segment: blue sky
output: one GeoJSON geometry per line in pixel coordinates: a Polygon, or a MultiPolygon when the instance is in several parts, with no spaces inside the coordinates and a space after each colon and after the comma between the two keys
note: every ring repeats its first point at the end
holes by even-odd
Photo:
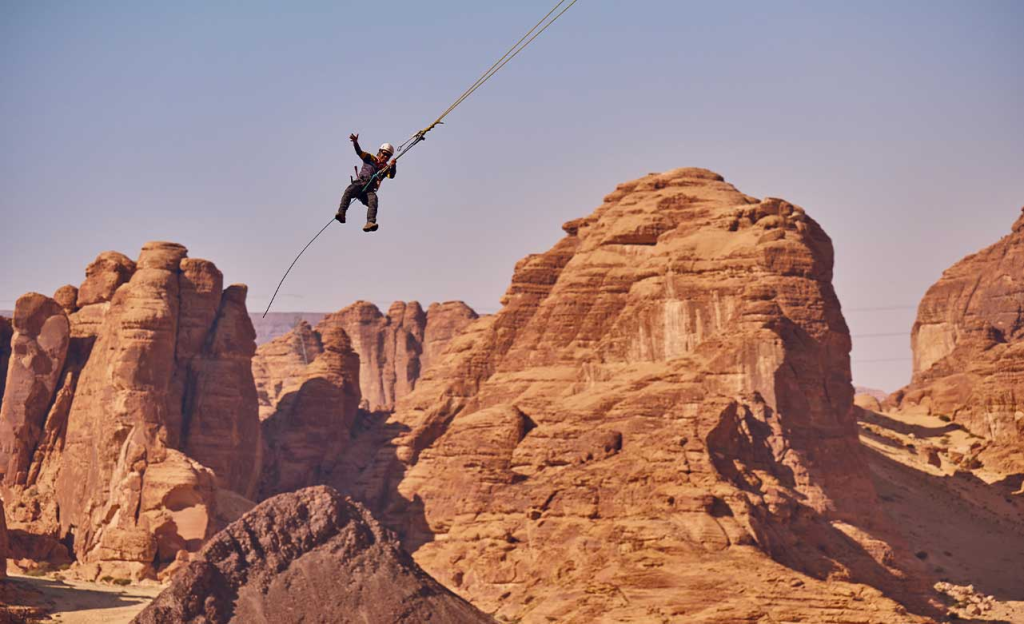
{"type": "MultiPolygon", "coordinates": [[[[805,207],[830,233],[837,249],[836,285],[855,339],[855,381],[892,390],[909,378],[909,332],[917,302],[945,267],[1007,233],[1024,199],[1024,1],[721,2],[578,0],[578,4],[402,160],[399,178],[381,190],[381,231],[366,237],[354,227],[331,227],[295,268],[275,309],[333,311],[355,300],[463,300],[483,311],[496,310],[517,258],[546,249],[561,236],[561,222],[589,213],[618,182],[683,165],[712,168],[749,195],[780,196],[805,207]]],[[[0,308],[9,308],[20,293],[80,283],[85,265],[101,251],[114,248],[134,257],[147,239],[175,240],[217,263],[229,281],[250,284],[250,309],[262,309],[294,253],[329,219],[355,162],[346,136],[359,131],[365,146],[401,141],[431,120],[550,7],[550,0],[509,3],[395,1],[389,2],[0,3],[0,267],[0,308]]]]}

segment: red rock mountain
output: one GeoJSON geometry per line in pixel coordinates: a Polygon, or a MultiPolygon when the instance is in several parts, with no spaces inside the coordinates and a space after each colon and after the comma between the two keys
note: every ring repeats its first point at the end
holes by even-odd
{"type": "Polygon", "coordinates": [[[1024,471],[1024,214],[1024,210],[1009,234],[993,245],[956,263],[928,290],[919,307],[911,338],[914,355],[914,372],[911,384],[892,397],[903,408],[921,408],[950,418],[988,442],[981,455],[1011,471],[1024,471]]]}
{"type": "Polygon", "coordinates": [[[338,324],[322,323],[315,332],[304,322],[292,332],[262,347],[254,363],[262,403],[271,387],[276,391],[272,408],[262,421],[263,440],[265,444],[264,465],[259,494],[261,500],[272,495],[322,483],[338,458],[348,452],[351,431],[355,423],[360,399],[359,377],[360,363],[344,330],[338,324]],[[300,349],[293,349],[296,341],[300,341],[300,349]]]}
{"type": "Polygon", "coordinates": [[[268,499],[214,537],[161,594],[133,622],[137,624],[177,624],[185,621],[200,624],[276,624],[288,622],[384,624],[482,624],[494,621],[442,586],[420,569],[400,547],[394,537],[382,529],[365,508],[344,499],[330,487],[313,487],[268,499]]]}
{"type": "Polygon", "coordinates": [[[194,551],[224,523],[217,515],[236,517],[258,486],[262,448],[251,362],[255,350],[254,333],[245,306],[245,286],[223,287],[221,272],[209,261],[187,258],[185,247],[171,243],[148,243],[136,263],[113,251],[102,254],[88,268],[81,288],[63,287],[54,300],[34,293],[19,298],[14,315],[13,349],[0,418],[0,474],[11,527],[70,546],[85,576],[143,577],[174,560],[179,551],[194,551]]]}
{"type": "MultiPolygon", "coordinates": [[[[549,622],[677,621],[730,623],[744,621],[918,622],[882,593],[913,601],[919,589],[900,568],[905,553],[886,544],[887,522],[874,508],[875,495],[858,445],[849,362],[850,337],[831,284],[833,259],[831,240],[802,209],[782,200],[750,198],[706,169],[681,169],[620,185],[592,215],[564,224],[566,236],[549,251],[520,260],[499,313],[470,324],[398,402],[394,414],[357,436],[353,451],[336,465],[331,483],[369,505],[384,523],[396,529],[423,569],[482,609],[508,621],[549,622]]],[[[409,310],[394,310],[389,322],[405,328],[409,310]]]]}
{"type": "Polygon", "coordinates": [[[425,313],[417,302],[395,302],[385,316],[374,305],[360,301],[334,314],[327,315],[313,328],[302,320],[287,333],[259,347],[252,364],[258,392],[266,458],[259,498],[325,482],[337,463],[365,449],[352,448],[352,431],[359,419],[373,419],[367,412],[389,411],[395,398],[411,392],[421,373],[441,353],[454,336],[478,316],[462,302],[433,303],[425,313]]]}

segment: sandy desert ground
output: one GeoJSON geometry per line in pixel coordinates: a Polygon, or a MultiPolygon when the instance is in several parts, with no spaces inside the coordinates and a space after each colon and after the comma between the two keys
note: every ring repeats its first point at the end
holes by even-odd
{"type": "Polygon", "coordinates": [[[939,579],[959,588],[945,592],[962,597],[960,602],[951,597],[951,613],[972,621],[1024,622],[1024,496],[1022,492],[1022,475],[1008,476],[981,469],[967,470],[953,463],[950,456],[965,453],[978,439],[956,425],[926,414],[866,411],[861,423],[861,439],[866,449],[870,470],[883,507],[898,527],[918,558],[926,562],[939,579]],[[985,597],[992,598],[990,609],[984,609],[985,597]],[[969,595],[980,601],[974,610],[969,595]]]}
{"type": "Polygon", "coordinates": [[[88,582],[56,577],[52,574],[38,577],[16,574],[10,574],[6,582],[4,601],[30,610],[34,607],[49,612],[49,618],[44,621],[65,624],[126,624],[151,601],[163,589],[156,584],[121,587],[112,584],[88,582]]]}

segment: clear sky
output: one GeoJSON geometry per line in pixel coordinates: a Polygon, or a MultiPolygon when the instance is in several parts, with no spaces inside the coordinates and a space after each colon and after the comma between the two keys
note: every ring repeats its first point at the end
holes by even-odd
{"type": "MultiPolygon", "coordinates": [[[[545,250],[561,236],[560,223],[589,213],[618,182],[685,165],[712,168],[749,195],[782,197],[805,207],[831,234],[837,251],[836,286],[854,337],[854,381],[892,391],[909,378],[909,334],[917,302],[945,267],[1007,234],[1024,200],[1024,2],[1013,0],[636,2],[582,0],[400,162],[398,178],[381,189],[380,231],[368,236],[358,230],[362,206],[354,205],[350,225],[330,227],[294,270],[275,309],[330,312],[360,298],[384,304],[394,300],[464,300],[480,311],[495,311],[519,257],[545,250]]],[[[430,121],[554,3],[550,0],[508,2],[393,0],[389,2],[14,2],[0,2],[0,308],[10,308],[21,293],[80,283],[85,265],[103,250],[116,249],[135,258],[143,241],[181,241],[194,256],[214,260],[229,281],[250,284],[249,309],[261,311],[293,255],[330,218],[355,163],[347,135],[359,131],[365,148],[402,140],[430,121]]]]}

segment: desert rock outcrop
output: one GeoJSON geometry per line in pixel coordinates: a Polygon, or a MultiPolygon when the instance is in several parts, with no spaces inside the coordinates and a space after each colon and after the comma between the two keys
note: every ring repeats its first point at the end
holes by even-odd
{"type": "Polygon", "coordinates": [[[519,261],[500,311],[462,330],[381,427],[392,434],[372,460],[339,464],[331,483],[367,503],[384,523],[396,529],[423,568],[479,607],[505,620],[531,622],[697,621],[917,622],[881,592],[906,596],[917,591],[893,562],[904,557],[878,538],[887,531],[858,447],[849,364],[850,337],[831,283],[833,259],[831,240],[802,209],[780,199],[756,200],[704,169],[681,169],[620,185],[592,215],[564,224],[566,236],[548,251],[519,261]]]}
{"type": "Polygon", "coordinates": [[[315,332],[303,322],[295,331],[261,347],[262,356],[254,362],[254,369],[267,371],[274,379],[265,385],[276,388],[273,410],[261,421],[266,449],[259,499],[323,482],[349,443],[360,400],[359,379],[359,359],[352,349],[348,336],[338,324],[322,323],[315,332]],[[294,341],[303,341],[299,349],[294,348],[294,341]],[[306,358],[310,355],[314,358],[307,365],[306,358]],[[299,360],[299,351],[307,354],[299,360]]]}
{"type": "Polygon", "coordinates": [[[4,460],[3,484],[12,524],[27,534],[71,544],[85,576],[143,577],[175,559],[179,551],[194,551],[226,522],[219,512],[240,507],[236,499],[255,496],[262,456],[256,394],[251,369],[255,335],[245,307],[245,286],[223,287],[221,273],[209,261],[187,258],[186,248],[172,243],[147,243],[136,263],[113,251],[102,254],[89,267],[74,305],[31,294],[20,299],[15,314],[15,351],[8,374],[8,390],[0,417],[0,446],[4,460]]]}
{"type": "Polygon", "coordinates": [[[417,302],[393,304],[387,316],[367,302],[358,302],[337,313],[326,315],[315,328],[300,320],[291,331],[259,347],[252,366],[258,390],[266,456],[259,498],[325,482],[339,461],[350,461],[349,451],[365,452],[366,440],[361,440],[356,450],[349,444],[358,419],[380,418],[367,412],[391,409],[393,400],[412,390],[421,373],[477,315],[462,302],[434,303],[424,312],[417,302]],[[365,391],[375,398],[366,399],[365,391]]]}
{"type": "Polygon", "coordinates": [[[371,303],[360,301],[336,313],[327,316],[320,324],[339,324],[350,337],[353,347],[360,359],[360,387],[367,411],[391,411],[396,400],[411,392],[420,376],[433,358],[444,349],[448,342],[478,316],[467,306],[458,301],[431,305],[426,313],[417,302],[394,302],[385,315],[371,303]]]}
{"type": "Polygon", "coordinates": [[[914,375],[910,385],[894,395],[893,399],[903,409],[922,408],[934,414],[948,417],[987,441],[981,455],[1011,471],[1024,470],[1024,214],[1023,210],[1010,233],[995,244],[963,259],[945,271],[940,279],[928,290],[919,307],[911,338],[914,355],[914,375]]]}
{"type": "Polygon", "coordinates": [[[416,624],[427,621],[442,624],[481,624],[494,621],[426,575],[399,546],[396,540],[381,528],[364,508],[346,500],[329,487],[313,487],[268,499],[211,539],[198,555],[175,578],[173,582],[149,607],[133,620],[134,624],[170,624],[174,623],[221,624],[232,622],[286,624],[296,622],[357,622],[363,624],[416,624]]]}

